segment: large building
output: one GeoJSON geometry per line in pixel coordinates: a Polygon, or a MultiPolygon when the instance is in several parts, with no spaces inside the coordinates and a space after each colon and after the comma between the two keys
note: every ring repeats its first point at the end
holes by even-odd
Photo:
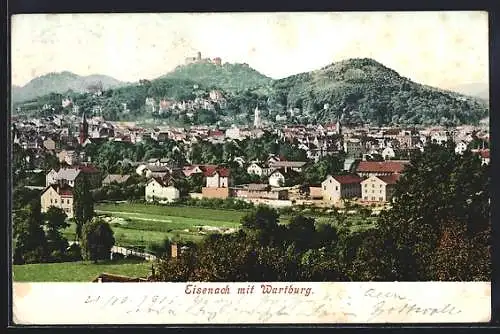
{"type": "Polygon", "coordinates": [[[394,188],[400,176],[397,173],[392,175],[378,176],[373,175],[362,181],[361,182],[361,186],[362,200],[366,202],[374,202],[383,203],[391,201],[394,192],[394,188]]]}
{"type": "Polygon", "coordinates": [[[328,175],[326,179],[321,183],[322,189],[323,200],[328,201],[337,202],[342,199],[353,198],[361,198],[361,184],[362,178],[356,175],[340,175],[334,176],[328,175]]]}
{"type": "Polygon", "coordinates": [[[43,190],[41,196],[41,212],[47,212],[50,207],[53,206],[62,209],[66,214],[68,218],[73,218],[73,190],[70,186],[66,185],[61,186],[52,184],[54,185],[50,185],[43,190]]]}
{"type": "Polygon", "coordinates": [[[150,202],[154,201],[165,202],[172,202],[180,198],[180,191],[174,186],[163,180],[159,178],[151,178],[147,183],[145,189],[145,195],[146,201],[150,202]]]}
{"type": "Polygon", "coordinates": [[[356,169],[356,173],[361,177],[378,176],[385,176],[395,174],[401,174],[409,163],[409,161],[403,160],[394,160],[390,161],[360,161],[356,169]]]}

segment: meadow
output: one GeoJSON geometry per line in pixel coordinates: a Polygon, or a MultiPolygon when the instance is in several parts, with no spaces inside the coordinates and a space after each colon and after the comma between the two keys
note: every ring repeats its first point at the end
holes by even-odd
{"type": "MultiPolygon", "coordinates": [[[[217,232],[221,233],[233,231],[239,227],[241,219],[248,211],[242,210],[228,210],[193,207],[158,205],[139,203],[102,203],[96,205],[95,210],[96,214],[105,216],[114,231],[116,245],[124,247],[146,249],[150,248],[153,243],[160,244],[166,239],[177,241],[186,241],[199,242],[209,233],[217,232]]],[[[363,218],[358,215],[350,215],[346,224],[352,232],[373,227],[374,217],[363,218]]],[[[75,240],[75,225],[73,224],[63,232],[69,240],[75,240]]],[[[329,223],[335,225],[331,217],[325,216],[316,217],[318,223],[329,223]]],[[[285,224],[289,221],[290,216],[280,216],[280,223],[285,224]]]]}
{"type": "Polygon", "coordinates": [[[113,261],[103,261],[96,264],[84,261],[72,262],[13,265],[13,281],[20,282],[90,282],[100,274],[105,273],[135,277],[146,277],[150,274],[151,266],[151,262],[140,261],[136,260],[125,259],[113,261]]]}

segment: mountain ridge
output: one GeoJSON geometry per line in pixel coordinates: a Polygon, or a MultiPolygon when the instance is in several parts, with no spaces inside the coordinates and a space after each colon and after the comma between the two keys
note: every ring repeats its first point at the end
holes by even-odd
{"type": "Polygon", "coordinates": [[[18,102],[25,101],[52,93],[56,93],[63,94],[70,90],[81,92],[85,91],[87,87],[95,84],[102,83],[103,89],[106,89],[118,87],[126,85],[131,83],[123,82],[108,75],[96,74],[82,76],[69,71],[62,71],[60,72],[50,72],[34,78],[24,85],[23,86],[15,85],[12,86],[12,102],[18,102]]]}

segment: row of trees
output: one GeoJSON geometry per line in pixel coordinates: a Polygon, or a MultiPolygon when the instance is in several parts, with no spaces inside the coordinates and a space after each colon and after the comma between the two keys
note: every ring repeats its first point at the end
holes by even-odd
{"type": "Polygon", "coordinates": [[[267,207],[258,207],[242,219],[243,229],[231,235],[212,235],[197,246],[192,246],[177,259],[164,257],[158,262],[155,279],[161,281],[283,281],[396,281],[456,280],[460,281],[491,280],[490,237],[491,232],[489,178],[489,167],[481,165],[477,157],[467,153],[461,156],[455,154],[452,147],[430,145],[425,152],[412,160],[412,165],[396,187],[393,207],[382,213],[376,224],[376,228],[355,232],[349,230],[339,215],[332,216],[333,224],[318,223],[313,218],[302,215],[294,216],[287,225],[279,225],[277,212],[267,207]]]}

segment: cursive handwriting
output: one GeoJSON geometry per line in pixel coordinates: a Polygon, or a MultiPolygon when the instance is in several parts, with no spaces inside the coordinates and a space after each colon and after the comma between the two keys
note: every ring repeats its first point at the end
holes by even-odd
{"type": "Polygon", "coordinates": [[[82,301],[89,307],[96,307],[103,311],[111,311],[131,315],[145,314],[159,316],[165,321],[173,323],[183,321],[186,317],[196,319],[196,322],[209,322],[220,323],[229,322],[233,319],[253,319],[257,322],[264,323],[272,321],[277,323],[284,322],[307,320],[307,318],[328,320],[330,322],[340,321],[344,322],[383,321],[395,316],[409,316],[416,315],[428,317],[443,316],[456,316],[463,311],[450,303],[441,304],[428,302],[426,306],[419,302],[415,302],[401,293],[370,288],[365,291],[360,291],[351,296],[345,292],[326,293],[313,299],[302,296],[278,296],[270,294],[261,295],[256,298],[252,298],[247,295],[236,294],[231,297],[224,295],[209,295],[197,294],[190,298],[178,295],[89,295],[82,301]]]}

